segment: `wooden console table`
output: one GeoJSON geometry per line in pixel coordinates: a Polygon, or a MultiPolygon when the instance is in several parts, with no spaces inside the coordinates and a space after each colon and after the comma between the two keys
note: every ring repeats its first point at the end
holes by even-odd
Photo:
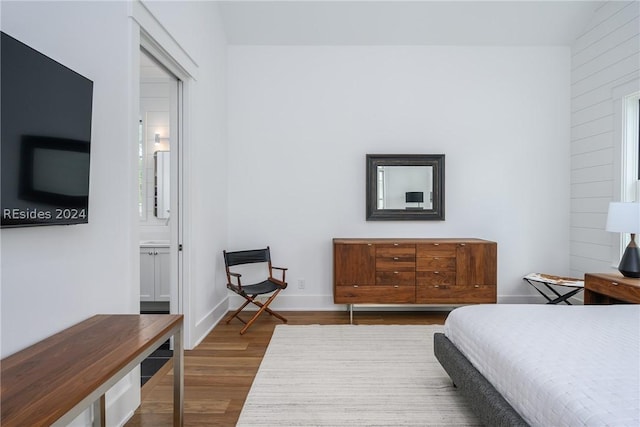
{"type": "Polygon", "coordinates": [[[640,279],[624,277],[619,273],[586,273],[585,278],[584,304],[605,304],[628,303],[640,304],[640,279]]]}
{"type": "Polygon", "coordinates": [[[339,304],[349,304],[350,320],[353,321],[353,304],[436,304],[453,305],[487,303],[495,303],[497,298],[497,243],[480,239],[440,238],[333,238],[334,267],[334,303],[339,304]]]}
{"type": "Polygon", "coordinates": [[[67,425],[88,407],[94,405],[95,425],[105,426],[105,392],[109,389],[170,337],[174,337],[173,365],[174,375],[174,426],[183,426],[183,315],[96,315],[10,356],[1,361],[0,396],[1,414],[0,423],[3,427],[16,426],[32,426],[67,425]]]}

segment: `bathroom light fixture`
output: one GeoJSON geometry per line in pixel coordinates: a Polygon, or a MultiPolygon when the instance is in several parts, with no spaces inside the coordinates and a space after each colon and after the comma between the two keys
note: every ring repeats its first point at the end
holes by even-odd
{"type": "Polygon", "coordinates": [[[167,141],[171,138],[165,137],[161,137],[159,133],[155,133],[155,137],[154,140],[156,144],[160,143],[162,139],[163,140],[167,140],[167,141]]]}
{"type": "Polygon", "coordinates": [[[635,235],[640,233],[640,203],[624,202],[610,202],[609,207],[606,228],[609,232],[631,233],[631,240],[624,252],[619,265],[618,270],[626,277],[640,278],[640,250],[636,244],[635,239],[635,235]]]}

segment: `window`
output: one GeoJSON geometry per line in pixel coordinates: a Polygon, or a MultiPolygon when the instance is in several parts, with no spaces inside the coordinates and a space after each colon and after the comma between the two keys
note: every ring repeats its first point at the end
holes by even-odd
{"type": "Polygon", "coordinates": [[[624,114],[623,118],[624,120],[622,138],[622,180],[621,184],[622,196],[622,201],[640,201],[640,96],[640,91],[626,96],[623,102],[624,114]]]}
{"type": "MultiPolygon", "coordinates": [[[[622,100],[622,108],[617,110],[622,112],[621,153],[621,171],[620,200],[628,202],[640,202],[640,91],[623,97],[622,100]]],[[[619,252],[616,258],[617,260],[621,256],[630,241],[630,234],[622,233],[620,236],[619,252]]]]}

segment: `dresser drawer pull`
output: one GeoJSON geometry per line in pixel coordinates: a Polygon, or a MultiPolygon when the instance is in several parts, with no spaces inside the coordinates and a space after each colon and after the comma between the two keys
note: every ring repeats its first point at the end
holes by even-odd
{"type": "Polygon", "coordinates": [[[400,258],[397,257],[394,257],[393,260],[396,261],[400,258]]]}
{"type": "Polygon", "coordinates": [[[394,285],[394,288],[399,288],[399,285],[394,285]]]}
{"type": "Polygon", "coordinates": [[[392,244],[395,246],[396,246],[400,245],[397,243],[392,244]]]}
{"type": "Polygon", "coordinates": [[[474,288],[478,288],[481,286],[479,285],[474,285],[474,288]]]}
{"type": "Polygon", "coordinates": [[[399,274],[399,272],[398,271],[394,271],[393,274],[399,274]]]}
{"type": "Polygon", "coordinates": [[[436,288],[439,288],[439,285],[435,285],[432,287],[436,288]]]}
{"type": "Polygon", "coordinates": [[[434,274],[440,274],[440,272],[438,271],[434,271],[434,274]]]}
{"type": "Polygon", "coordinates": [[[614,286],[618,286],[620,284],[617,282],[612,282],[610,283],[614,286]]]}
{"type": "Polygon", "coordinates": [[[436,246],[439,246],[439,243],[435,243],[432,245],[436,246]]]}
{"type": "Polygon", "coordinates": [[[353,285],[354,288],[358,288],[360,286],[356,284],[353,285]]]}
{"type": "Polygon", "coordinates": [[[461,243],[460,246],[466,246],[466,244],[465,243],[461,243]]]}

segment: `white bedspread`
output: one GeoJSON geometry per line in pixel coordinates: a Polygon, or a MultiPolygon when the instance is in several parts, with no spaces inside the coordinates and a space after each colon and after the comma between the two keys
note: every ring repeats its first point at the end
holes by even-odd
{"type": "Polygon", "coordinates": [[[494,386],[531,426],[640,426],[640,305],[582,306],[536,305],[479,305],[462,307],[452,311],[445,324],[445,334],[468,359],[494,386]]]}

